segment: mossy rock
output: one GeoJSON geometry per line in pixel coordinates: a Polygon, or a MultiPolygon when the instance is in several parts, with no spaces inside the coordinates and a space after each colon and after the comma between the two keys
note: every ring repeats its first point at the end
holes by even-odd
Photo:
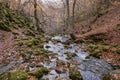
{"type": "Polygon", "coordinates": [[[85,39],[90,40],[94,40],[92,41],[98,42],[103,41],[105,38],[105,33],[99,33],[97,34],[93,34],[86,37],[85,39]]]}
{"type": "Polygon", "coordinates": [[[97,58],[100,58],[101,54],[102,56],[101,52],[102,54],[101,50],[97,49],[95,50],[89,55],[97,58]]]}
{"type": "Polygon", "coordinates": [[[69,78],[73,80],[83,80],[81,75],[79,71],[75,70],[71,72],[70,73],[69,78]]]}
{"type": "Polygon", "coordinates": [[[73,41],[78,44],[80,43],[84,43],[86,41],[84,39],[80,38],[80,39],[73,41]]]}
{"type": "Polygon", "coordinates": [[[65,48],[68,49],[71,47],[68,45],[64,45],[65,48]]]}
{"type": "Polygon", "coordinates": [[[36,76],[37,78],[41,78],[43,75],[48,73],[49,71],[47,68],[43,67],[40,68],[34,71],[30,72],[30,75],[36,76]]]}
{"type": "Polygon", "coordinates": [[[98,46],[93,44],[89,44],[87,45],[88,51],[93,52],[96,48],[97,50],[98,46]]]}
{"type": "Polygon", "coordinates": [[[117,80],[115,79],[109,74],[104,74],[102,80],[117,80]]]}
{"type": "Polygon", "coordinates": [[[111,64],[111,65],[114,71],[115,70],[120,69],[120,65],[116,64],[111,64]]]}
{"type": "Polygon", "coordinates": [[[10,71],[8,74],[8,80],[27,80],[27,73],[23,71],[17,70],[13,71],[10,71]]]}

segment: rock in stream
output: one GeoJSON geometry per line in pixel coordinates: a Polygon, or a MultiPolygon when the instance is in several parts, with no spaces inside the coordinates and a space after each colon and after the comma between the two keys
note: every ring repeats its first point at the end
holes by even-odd
{"type": "Polygon", "coordinates": [[[84,80],[100,80],[102,79],[102,75],[105,74],[109,73],[112,69],[112,68],[106,61],[92,57],[91,57],[87,59],[86,58],[89,54],[81,49],[86,46],[84,45],[86,44],[79,44],[73,43],[69,45],[68,44],[68,48],[65,48],[65,44],[62,42],[65,42],[70,39],[67,35],[63,36],[56,36],[51,39],[59,41],[58,40],[60,41],[56,43],[55,43],[51,41],[50,41],[44,45],[44,49],[49,51],[53,51],[51,52],[56,53],[56,57],[52,58],[50,56],[50,60],[49,62],[45,62],[41,63],[43,66],[48,68],[49,69],[53,68],[48,75],[43,76],[42,80],[43,79],[55,80],[58,77],[64,78],[68,78],[69,76],[69,71],[61,72],[62,73],[57,73],[55,69],[53,69],[57,67],[56,63],[57,65],[57,60],[62,60],[63,62],[67,62],[71,63],[71,61],[75,61],[79,63],[78,65],[77,63],[77,66],[81,75],[83,79],[84,80]],[[76,55],[71,57],[73,58],[69,58],[68,54],[74,54],[76,55]]]}

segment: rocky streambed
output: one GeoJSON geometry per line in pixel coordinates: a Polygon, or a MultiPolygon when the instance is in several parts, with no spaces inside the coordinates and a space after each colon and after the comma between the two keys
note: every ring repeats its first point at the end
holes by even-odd
{"type": "MultiPolygon", "coordinates": [[[[44,79],[54,80],[58,77],[62,78],[66,78],[70,77],[70,75],[72,76],[71,72],[72,73],[77,67],[77,69],[79,72],[81,76],[82,79],[83,77],[83,80],[100,80],[102,79],[102,75],[105,74],[109,73],[112,69],[112,68],[106,61],[92,57],[86,58],[89,54],[82,49],[86,46],[85,45],[84,43],[80,44],[72,43],[66,46],[66,44],[63,44],[70,38],[66,35],[64,36],[56,36],[51,39],[53,40],[57,40],[57,42],[51,41],[50,41],[44,45],[44,49],[49,51],[53,51],[51,52],[55,53],[55,57],[49,57],[50,59],[51,60],[47,62],[47,61],[41,63],[43,66],[49,68],[47,69],[51,69],[50,73],[47,75],[45,75],[41,78],[44,79]],[[57,64],[60,63],[61,65],[57,64]],[[67,65],[67,69],[66,67],[67,65]],[[59,61],[61,62],[58,62],[59,61]]],[[[80,80],[80,78],[78,79],[80,80]]],[[[77,77],[77,74],[76,75],[77,77]]]]}
{"type": "MultiPolygon", "coordinates": [[[[34,52],[32,53],[31,51],[23,55],[27,55],[27,59],[23,57],[18,58],[19,60],[14,61],[9,64],[5,64],[5,65],[0,64],[0,73],[7,71],[9,71],[10,68],[13,67],[12,72],[11,71],[9,72],[10,74],[11,75],[15,73],[17,75],[23,75],[24,72],[24,75],[20,80],[24,78],[26,80],[33,80],[34,77],[27,77],[27,75],[37,76],[35,77],[36,79],[34,80],[38,80],[37,78],[39,78],[39,80],[75,80],[102,80],[103,73],[104,74],[108,74],[112,69],[111,65],[106,62],[106,61],[90,56],[89,55],[88,53],[84,51],[84,49],[86,45],[83,43],[79,44],[67,42],[68,41],[70,40],[70,36],[66,35],[62,36],[60,35],[52,37],[48,42],[47,42],[43,44],[43,48],[40,48],[40,51],[44,51],[39,53],[41,54],[34,54],[34,52]],[[21,65],[20,66],[19,68],[15,68],[16,64],[17,66],[21,65]],[[19,73],[22,68],[22,74],[19,73]],[[15,69],[16,71],[13,70],[15,69]],[[31,56],[30,54],[31,52],[31,56]],[[44,67],[41,67],[42,66],[44,67]]],[[[12,80],[17,77],[16,76],[12,77],[14,76],[10,77],[10,80],[12,80]]],[[[4,74],[5,79],[2,80],[6,80],[6,74],[5,76],[4,74]]],[[[2,79],[1,76],[0,79],[2,79]]]]}

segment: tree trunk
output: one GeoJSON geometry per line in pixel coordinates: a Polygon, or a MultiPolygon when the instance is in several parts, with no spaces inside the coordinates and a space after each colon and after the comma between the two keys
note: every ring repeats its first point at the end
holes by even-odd
{"type": "Polygon", "coordinates": [[[72,15],[72,25],[74,29],[74,24],[75,20],[74,22],[75,18],[75,10],[76,0],[74,0],[73,4],[72,15]]]}
{"type": "Polygon", "coordinates": [[[67,10],[67,18],[71,17],[70,16],[69,4],[69,0],[66,0],[67,10]]]}
{"type": "Polygon", "coordinates": [[[34,0],[34,16],[36,24],[35,26],[36,26],[35,30],[37,30],[41,32],[43,32],[42,28],[40,27],[39,22],[37,11],[37,0],[34,0]]]}
{"type": "Polygon", "coordinates": [[[66,0],[67,12],[67,26],[71,25],[70,24],[70,13],[69,4],[69,0],[66,0]]]}

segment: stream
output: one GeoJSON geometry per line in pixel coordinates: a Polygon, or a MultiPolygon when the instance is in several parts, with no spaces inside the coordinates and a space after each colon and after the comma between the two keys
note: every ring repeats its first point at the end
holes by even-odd
{"type": "MultiPolygon", "coordinates": [[[[43,46],[45,50],[47,50],[51,52],[50,55],[54,55],[54,58],[53,56],[49,56],[49,60],[41,62],[40,61],[40,65],[42,65],[50,70],[50,72],[46,75],[45,75],[39,80],[54,80],[59,77],[62,78],[69,78],[69,67],[72,67],[74,69],[77,65],[78,70],[80,73],[83,79],[84,80],[102,80],[102,75],[105,74],[109,73],[112,69],[111,65],[106,62],[106,61],[92,57],[86,58],[89,54],[82,49],[85,48],[85,44],[84,43],[78,44],[75,43],[67,44],[67,48],[65,42],[67,42],[70,38],[70,36],[66,35],[62,36],[58,35],[60,36],[56,36],[52,37],[52,39],[47,43],[43,45],[45,46],[43,46]],[[65,64],[63,67],[63,65],[59,65],[59,68],[58,65],[58,61],[60,61],[59,64],[65,64]],[[62,68],[63,70],[59,69],[62,68]],[[66,66],[67,64],[67,68],[66,66]],[[57,42],[54,42],[55,41],[57,42]],[[73,56],[70,56],[71,55],[73,56]],[[59,71],[60,70],[62,71],[59,71]]],[[[22,61],[14,62],[14,61],[12,62],[8,65],[4,64],[3,66],[1,63],[0,68],[0,73],[4,72],[5,71],[9,70],[10,67],[14,66],[18,63],[22,63],[22,61]]],[[[25,64],[27,64],[26,62],[25,64]]],[[[32,71],[32,68],[31,69],[32,71]]]]}
{"type": "Polygon", "coordinates": [[[86,59],[86,58],[88,55],[89,54],[81,49],[85,47],[85,44],[79,44],[73,43],[68,45],[68,48],[65,48],[65,46],[64,42],[65,42],[70,39],[70,37],[66,35],[64,36],[59,36],[61,35],[53,37],[51,41],[47,42],[49,43],[44,44],[44,49],[50,51],[54,53],[56,53],[56,57],[49,57],[50,59],[49,63],[48,61],[46,61],[41,63],[43,66],[48,68],[49,69],[53,68],[48,75],[44,75],[42,78],[42,80],[46,80],[46,79],[50,80],[54,80],[58,77],[64,78],[68,78],[69,76],[69,71],[66,71],[59,73],[58,74],[54,68],[57,66],[57,60],[60,60],[64,62],[70,62],[71,64],[71,61],[76,61],[78,63],[77,66],[81,75],[83,79],[84,80],[102,80],[102,75],[105,74],[109,73],[112,69],[112,68],[106,61],[92,57],[90,57],[86,59]],[[67,55],[64,53],[70,53],[75,55],[73,57],[69,59],[67,55]],[[60,42],[54,43],[52,40],[56,40],[60,42]]]}

